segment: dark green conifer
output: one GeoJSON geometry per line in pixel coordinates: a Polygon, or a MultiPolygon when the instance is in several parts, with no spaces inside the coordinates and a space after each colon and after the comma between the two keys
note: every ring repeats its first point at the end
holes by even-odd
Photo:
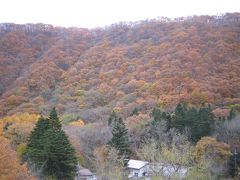
{"type": "Polygon", "coordinates": [[[184,130],[188,125],[187,112],[187,108],[186,104],[180,103],[179,103],[176,108],[175,111],[175,113],[173,127],[177,129],[181,132],[185,131],[184,130]]]}
{"type": "Polygon", "coordinates": [[[36,168],[40,171],[43,178],[50,177],[54,179],[68,179],[70,180],[74,178],[76,171],[77,161],[74,149],[70,143],[65,133],[61,128],[61,124],[58,118],[55,108],[51,112],[49,118],[45,119],[42,117],[40,118],[30,136],[26,154],[32,164],[34,164],[36,168]]]}
{"type": "Polygon", "coordinates": [[[156,123],[156,121],[160,121],[162,116],[162,113],[160,109],[155,107],[155,109],[154,107],[150,115],[150,116],[154,118],[153,119],[156,123]]]}
{"type": "Polygon", "coordinates": [[[191,133],[191,138],[192,142],[196,143],[197,141],[201,139],[201,137],[210,135],[210,134],[212,130],[214,121],[214,117],[210,106],[206,107],[202,107],[198,110],[193,107],[192,108],[188,108],[186,104],[180,104],[182,103],[178,104],[175,110],[175,115],[173,125],[171,126],[177,129],[182,133],[182,131],[183,133],[185,128],[189,128],[189,129],[191,133]]]}
{"type": "Polygon", "coordinates": [[[57,179],[74,179],[76,172],[77,159],[76,158],[74,149],[70,143],[66,135],[63,130],[56,130],[51,128],[45,133],[43,138],[44,142],[44,148],[43,153],[44,155],[43,174],[48,177],[53,177],[57,179]]]}
{"type": "Polygon", "coordinates": [[[213,128],[214,118],[213,113],[212,115],[211,108],[209,107],[201,107],[199,110],[197,116],[196,114],[197,120],[196,118],[194,122],[192,122],[192,131],[191,129],[192,134],[192,138],[195,143],[203,137],[205,136],[209,136],[213,128]]]}
{"type": "Polygon", "coordinates": [[[129,115],[131,116],[138,115],[139,114],[139,110],[135,107],[131,114],[129,115]]]}
{"type": "Polygon", "coordinates": [[[30,135],[29,140],[27,147],[26,154],[26,158],[28,158],[33,162],[35,162],[35,165],[39,168],[42,164],[44,160],[43,155],[43,151],[44,145],[43,136],[46,131],[51,128],[51,126],[49,120],[44,118],[41,116],[36,124],[34,129],[33,130],[30,135]]]}
{"type": "Polygon", "coordinates": [[[187,114],[187,116],[189,124],[188,126],[190,127],[191,137],[192,138],[190,138],[192,142],[196,142],[198,139],[198,134],[199,128],[198,130],[199,126],[198,127],[199,123],[198,118],[199,120],[198,114],[199,116],[197,109],[193,107],[191,108],[190,108],[187,114]]]}
{"type": "Polygon", "coordinates": [[[57,114],[55,107],[54,107],[50,113],[49,118],[49,120],[52,126],[55,130],[60,130],[62,126],[57,114]]]}
{"type": "Polygon", "coordinates": [[[113,122],[117,121],[118,118],[116,112],[115,111],[111,111],[113,112],[111,113],[109,118],[108,121],[108,125],[111,126],[113,122]]]}
{"type": "Polygon", "coordinates": [[[126,157],[129,157],[130,153],[131,155],[130,145],[128,137],[128,132],[127,128],[126,128],[124,123],[120,117],[116,117],[118,118],[113,122],[112,135],[112,140],[108,143],[119,151],[120,155],[122,155],[126,157]]]}
{"type": "Polygon", "coordinates": [[[231,108],[230,113],[229,111],[229,115],[227,119],[230,120],[234,119],[236,116],[234,109],[235,108],[231,108]]]}

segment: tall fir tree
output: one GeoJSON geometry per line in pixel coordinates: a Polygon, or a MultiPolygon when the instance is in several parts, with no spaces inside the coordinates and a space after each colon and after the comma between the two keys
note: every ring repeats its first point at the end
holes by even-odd
{"type": "Polygon", "coordinates": [[[111,111],[113,112],[111,113],[109,118],[108,121],[108,125],[111,126],[113,122],[117,121],[118,118],[116,112],[115,111],[111,111]]]}
{"type": "Polygon", "coordinates": [[[108,143],[119,151],[120,155],[127,157],[131,154],[129,138],[128,137],[128,131],[121,117],[117,117],[112,123],[112,140],[108,143]]]}
{"type": "Polygon", "coordinates": [[[58,130],[56,129],[60,130],[62,127],[61,123],[58,117],[55,106],[50,113],[49,118],[49,120],[52,126],[52,128],[58,130]]]}
{"type": "Polygon", "coordinates": [[[176,108],[175,111],[175,117],[174,115],[175,119],[174,117],[173,127],[177,129],[181,132],[183,132],[185,128],[189,125],[187,117],[187,105],[184,103],[179,103],[176,108]]]}
{"type": "Polygon", "coordinates": [[[198,134],[199,128],[198,130],[199,120],[198,122],[199,117],[198,110],[195,108],[193,107],[189,109],[187,113],[188,123],[189,121],[189,126],[191,134],[191,137],[190,138],[192,142],[194,142],[198,141],[198,134]]]}
{"type": "Polygon", "coordinates": [[[213,128],[214,118],[212,111],[211,113],[211,108],[209,107],[202,107],[199,109],[198,116],[198,135],[196,137],[197,140],[200,140],[201,138],[201,137],[210,135],[211,132],[213,128]]]}
{"type": "Polygon", "coordinates": [[[47,130],[43,137],[44,143],[44,149],[43,151],[45,162],[44,161],[43,173],[45,176],[52,177],[56,179],[74,179],[75,175],[76,175],[77,159],[75,155],[75,151],[71,144],[70,143],[67,136],[66,135],[63,130],[58,130],[54,129],[50,128],[52,129],[47,130]]]}
{"type": "Polygon", "coordinates": [[[212,112],[210,106],[208,107],[202,107],[198,110],[197,110],[193,107],[188,111],[187,116],[190,129],[191,133],[191,139],[193,143],[195,143],[200,140],[203,136],[209,136],[213,129],[214,117],[212,112]]]}
{"type": "Polygon", "coordinates": [[[41,171],[43,177],[50,177],[54,179],[68,179],[70,180],[74,178],[76,171],[77,161],[74,149],[70,143],[65,132],[61,128],[61,124],[57,115],[55,108],[50,112],[49,118],[45,119],[42,117],[40,118],[30,136],[28,145],[27,146],[27,155],[32,163],[41,171]]]}
{"type": "Polygon", "coordinates": [[[43,153],[44,145],[43,136],[46,131],[51,128],[51,125],[48,119],[46,119],[41,116],[36,124],[34,129],[33,130],[30,135],[29,140],[26,151],[26,158],[29,159],[33,162],[35,162],[35,166],[37,166],[37,168],[40,168],[44,161],[43,153]]]}

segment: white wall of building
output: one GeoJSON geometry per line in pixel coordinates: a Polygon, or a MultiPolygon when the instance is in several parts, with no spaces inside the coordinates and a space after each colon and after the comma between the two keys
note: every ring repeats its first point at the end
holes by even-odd
{"type": "Polygon", "coordinates": [[[148,173],[149,166],[147,165],[143,167],[139,169],[130,169],[130,171],[129,178],[134,177],[136,177],[135,175],[137,174],[138,176],[137,177],[144,177],[144,171],[146,176],[147,171],[148,173]]]}

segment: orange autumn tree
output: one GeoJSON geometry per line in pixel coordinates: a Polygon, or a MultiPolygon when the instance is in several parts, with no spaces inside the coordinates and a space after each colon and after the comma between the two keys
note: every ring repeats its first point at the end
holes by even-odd
{"type": "Polygon", "coordinates": [[[202,137],[200,141],[196,144],[195,151],[195,157],[197,161],[199,161],[203,158],[207,157],[212,158],[217,162],[221,164],[227,161],[229,158],[231,154],[230,147],[231,146],[227,144],[222,142],[217,141],[215,138],[205,136],[207,137],[202,137]]]}
{"type": "Polygon", "coordinates": [[[35,179],[28,171],[26,166],[24,165],[20,165],[20,162],[19,162],[15,151],[12,150],[8,141],[8,140],[2,137],[0,137],[0,179],[3,180],[33,180],[35,179]]]}

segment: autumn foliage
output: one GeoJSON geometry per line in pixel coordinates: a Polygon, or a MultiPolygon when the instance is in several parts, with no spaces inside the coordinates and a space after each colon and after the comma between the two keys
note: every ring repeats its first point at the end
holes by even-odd
{"type": "Polygon", "coordinates": [[[39,116],[37,115],[31,115],[26,113],[18,116],[17,115],[9,117],[5,117],[4,119],[0,119],[0,173],[0,179],[3,180],[11,179],[28,180],[33,180],[35,179],[29,172],[26,166],[27,165],[21,165],[20,159],[17,155],[16,151],[14,151],[13,146],[13,142],[19,142],[17,138],[15,137],[25,137],[25,141],[29,134],[31,129],[31,122],[35,121],[36,119],[35,118],[39,116]],[[11,126],[11,129],[7,129],[10,128],[11,126]]]}
{"type": "Polygon", "coordinates": [[[205,157],[209,158],[213,158],[217,163],[222,163],[226,162],[229,158],[231,154],[230,147],[228,144],[222,142],[218,142],[215,138],[211,137],[203,137],[197,144],[195,148],[195,156],[197,161],[201,160],[201,158],[205,157]]]}
{"type": "Polygon", "coordinates": [[[80,119],[81,120],[74,121],[70,123],[69,124],[69,125],[76,126],[81,126],[85,125],[84,121],[80,119]]]}
{"type": "Polygon", "coordinates": [[[240,88],[240,63],[239,59],[240,51],[239,31],[240,17],[239,13],[232,13],[219,16],[197,16],[175,19],[161,18],[132,23],[121,23],[102,28],[90,29],[54,27],[46,24],[28,24],[24,25],[6,24],[0,24],[0,115],[11,115],[19,112],[40,113],[47,114],[46,110],[54,104],[61,114],[81,114],[73,120],[81,119],[93,121],[108,114],[113,109],[118,110],[124,117],[128,117],[136,106],[143,113],[158,105],[166,109],[171,109],[180,101],[184,101],[196,106],[200,106],[205,103],[210,103],[217,107],[228,106],[240,104],[239,92],[240,88]]]}
{"type": "Polygon", "coordinates": [[[12,150],[6,138],[0,137],[0,178],[2,180],[9,180],[13,179],[26,180],[34,180],[35,178],[30,175],[25,165],[20,165],[20,163],[17,159],[17,157],[16,152],[12,150]]]}

